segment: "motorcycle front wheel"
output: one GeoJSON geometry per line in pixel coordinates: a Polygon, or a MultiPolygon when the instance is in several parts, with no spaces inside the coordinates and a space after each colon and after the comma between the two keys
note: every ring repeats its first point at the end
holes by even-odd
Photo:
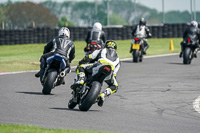
{"type": "Polygon", "coordinates": [[[43,88],[42,93],[46,95],[50,94],[53,87],[54,87],[54,83],[57,77],[57,71],[55,70],[51,70],[53,71],[48,72],[46,79],[45,77],[43,88]]]}
{"type": "Polygon", "coordinates": [[[88,111],[91,107],[96,101],[96,98],[97,100],[99,94],[100,94],[101,87],[101,83],[100,83],[96,81],[92,82],[92,85],[89,91],[88,92],[88,93],[85,97],[80,100],[79,105],[79,109],[82,111],[88,111]]]}
{"type": "Polygon", "coordinates": [[[70,99],[70,101],[68,103],[68,108],[70,109],[74,109],[74,107],[78,104],[72,100],[74,99],[70,99]]]}

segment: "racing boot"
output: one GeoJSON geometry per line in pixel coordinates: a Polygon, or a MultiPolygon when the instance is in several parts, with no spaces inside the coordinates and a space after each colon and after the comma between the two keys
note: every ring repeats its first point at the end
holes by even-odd
{"type": "Polygon", "coordinates": [[[77,79],[76,81],[72,86],[71,84],[71,89],[76,90],[77,90],[83,86],[85,78],[85,73],[84,72],[80,72],[77,76],[78,81],[77,79]]]}
{"type": "Polygon", "coordinates": [[[182,50],[179,55],[180,58],[182,58],[182,50]]]}
{"type": "Polygon", "coordinates": [[[40,67],[40,71],[35,74],[36,79],[37,78],[41,77],[44,73],[46,63],[45,65],[45,59],[43,58],[41,58],[40,63],[41,61],[40,67]]]}
{"type": "Polygon", "coordinates": [[[181,45],[181,51],[179,55],[180,58],[182,58],[184,49],[182,42],[181,45]]]}
{"type": "Polygon", "coordinates": [[[194,52],[194,57],[197,58],[197,55],[199,48],[196,48],[194,52]]]}
{"type": "Polygon", "coordinates": [[[106,97],[109,97],[107,96],[111,95],[112,91],[110,88],[107,88],[104,92],[99,95],[98,100],[98,106],[101,107],[102,107],[106,97]]]}
{"type": "Polygon", "coordinates": [[[132,45],[134,44],[131,44],[131,47],[129,52],[132,53],[133,52],[132,45]]]}
{"type": "Polygon", "coordinates": [[[146,51],[144,49],[142,52],[143,55],[146,55],[146,51]]]}
{"type": "Polygon", "coordinates": [[[149,45],[147,43],[143,50],[143,55],[146,55],[146,51],[149,47],[149,45]]]}

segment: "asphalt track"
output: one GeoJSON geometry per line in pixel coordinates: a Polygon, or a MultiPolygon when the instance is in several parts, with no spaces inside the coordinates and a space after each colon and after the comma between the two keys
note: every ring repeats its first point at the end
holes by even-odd
{"type": "MultiPolygon", "coordinates": [[[[39,80],[34,77],[35,72],[31,72],[11,74],[0,75],[0,123],[25,124],[48,128],[67,129],[93,130],[104,131],[124,132],[145,133],[198,133],[200,130],[200,114],[194,109],[193,105],[200,94],[200,54],[198,54],[198,58],[193,60],[191,65],[183,65],[182,60],[176,55],[163,57],[145,58],[143,63],[134,63],[129,60],[121,61],[121,66],[117,78],[119,84],[119,88],[118,92],[110,96],[105,102],[104,107],[99,107],[95,104],[88,112],[80,112],[77,107],[73,110],[68,109],[67,104],[71,96],[71,91],[69,87],[72,83],[75,76],[74,72],[67,75],[65,79],[67,83],[63,86],[59,86],[52,91],[52,95],[42,95],[41,90],[41,86],[39,80]]],[[[200,107],[196,104],[196,108],[200,107]]]]}

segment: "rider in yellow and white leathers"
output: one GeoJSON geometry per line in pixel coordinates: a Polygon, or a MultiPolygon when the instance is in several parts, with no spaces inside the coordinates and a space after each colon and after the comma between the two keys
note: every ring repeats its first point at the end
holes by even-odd
{"type": "Polygon", "coordinates": [[[116,92],[118,88],[118,84],[116,78],[117,73],[120,67],[120,61],[116,51],[117,47],[117,46],[116,42],[110,40],[105,43],[105,47],[104,49],[96,50],[91,54],[85,56],[79,63],[79,65],[77,69],[77,73],[75,81],[75,83],[70,87],[74,90],[76,90],[77,86],[79,88],[84,84],[85,80],[85,75],[90,74],[94,75],[99,72],[98,71],[101,65],[110,65],[112,69],[112,73],[108,76],[105,79],[105,81],[108,85],[107,89],[102,93],[99,96],[99,100],[98,105],[101,106],[102,106],[104,101],[106,97],[116,92]],[[91,61],[97,61],[94,63],[88,63],[91,61]]]}

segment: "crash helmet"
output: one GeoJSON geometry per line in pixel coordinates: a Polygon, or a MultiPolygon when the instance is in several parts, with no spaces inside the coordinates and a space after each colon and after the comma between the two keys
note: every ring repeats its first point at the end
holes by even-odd
{"type": "Polygon", "coordinates": [[[107,42],[106,40],[105,47],[106,48],[111,48],[117,50],[117,46],[116,42],[112,40],[108,40],[107,42]]]}
{"type": "Polygon", "coordinates": [[[68,28],[67,27],[63,27],[61,28],[60,29],[58,35],[59,36],[63,35],[68,37],[69,39],[70,37],[70,32],[68,28]]]}
{"type": "Polygon", "coordinates": [[[102,26],[101,23],[97,22],[95,24],[94,22],[93,29],[94,30],[102,30],[102,26]]]}
{"type": "Polygon", "coordinates": [[[190,26],[197,28],[198,26],[198,25],[197,21],[191,21],[190,26]]]}
{"type": "Polygon", "coordinates": [[[146,20],[145,22],[144,18],[141,18],[139,22],[139,25],[146,25],[146,20]]]}

